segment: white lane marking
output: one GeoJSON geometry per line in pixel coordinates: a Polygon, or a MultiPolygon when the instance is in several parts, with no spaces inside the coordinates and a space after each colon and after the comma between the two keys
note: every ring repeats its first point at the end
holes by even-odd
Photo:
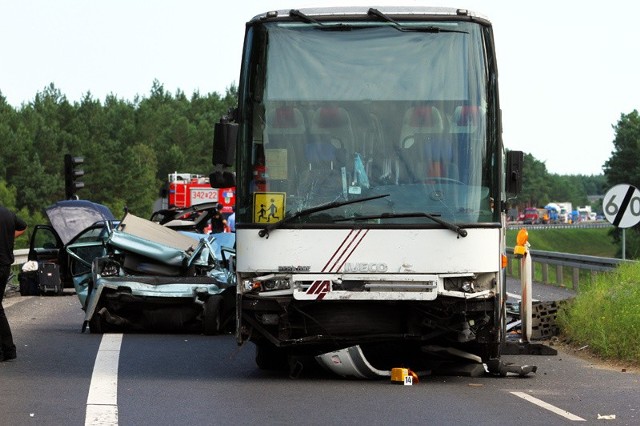
{"type": "Polygon", "coordinates": [[[102,425],[107,425],[118,426],[117,388],[119,355],[123,334],[103,334],[100,346],[97,353],[87,400],[87,407],[85,419],[85,426],[102,425]]]}
{"type": "Polygon", "coordinates": [[[569,420],[574,421],[586,421],[586,420],[565,410],[563,410],[534,397],[527,394],[523,392],[510,392],[510,393],[534,404],[540,407],[548,410],[569,420]]]}
{"type": "Polygon", "coordinates": [[[5,295],[2,302],[4,310],[5,309],[20,302],[25,301],[29,298],[34,297],[38,297],[36,296],[23,296],[17,297],[19,296],[6,297],[5,295]]]}

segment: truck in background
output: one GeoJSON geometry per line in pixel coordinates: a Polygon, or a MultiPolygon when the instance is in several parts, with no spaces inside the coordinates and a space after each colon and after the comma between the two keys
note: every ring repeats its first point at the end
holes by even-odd
{"type": "Polygon", "coordinates": [[[572,218],[571,214],[573,210],[572,203],[570,202],[557,202],[559,203],[554,203],[556,204],[560,207],[559,216],[559,221],[562,223],[567,223],[567,224],[572,222],[572,218]]]}
{"type": "Polygon", "coordinates": [[[571,211],[571,222],[569,223],[578,223],[580,220],[580,214],[578,210],[576,209],[575,209],[571,211]]]}
{"type": "Polygon", "coordinates": [[[548,224],[556,224],[561,223],[560,219],[560,215],[561,207],[556,203],[548,203],[545,207],[545,215],[543,223],[548,224]]]}
{"type": "Polygon", "coordinates": [[[542,218],[541,213],[539,209],[534,207],[529,207],[524,209],[522,219],[523,224],[539,224],[542,222],[542,218]]]}
{"type": "Polygon", "coordinates": [[[229,216],[233,211],[235,204],[235,187],[217,188],[212,187],[208,176],[196,174],[175,172],[169,174],[167,180],[166,193],[163,193],[163,197],[168,204],[163,208],[186,208],[194,205],[206,203],[217,203],[222,204],[222,213],[229,216]]]}
{"type": "Polygon", "coordinates": [[[551,215],[550,211],[546,208],[540,208],[538,209],[538,213],[539,219],[540,217],[539,223],[545,224],[549,224],[551,220],[551,215]]]}
{"type": "Polygon", "coordinates": [[[237,277],[236,342],[254,342],[260,369],[286,368],[291,357],[317,360],[329,369],[347,365],[344,356],[370,372],[439,361],[444,354],[486,364],[490,373],[501,373],[501,350],[506,334],[506,230],[507,196],[521,189],[523,152],[504,150],[492,25],[487,18],[464,9],[392,6],[375,9],[363,7],[278,10],[256,16],[246,26],[237,108],[215,125],[212,183],[221,187],[237,180],[235,273],[237,277]],[[224,170],[235,164],[236,176],[224,170]]]}
{"type": "Polygon", "coordinates": [[[582,207],[578,207],[577,209],[579,217],[578,221],[582,221],[595,220],[596,216],[595,212],[592,212],[592,210],[591,206],[586,206],[582,207]]]}

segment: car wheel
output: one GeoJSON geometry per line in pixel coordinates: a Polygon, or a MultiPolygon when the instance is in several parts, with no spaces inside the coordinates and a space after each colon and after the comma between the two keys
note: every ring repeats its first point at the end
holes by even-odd
{"type": "Polygon", "coordinates": [[[95,313],[89,321],[89,329],[91,334],[100,334],[104,333],[105,326],[105,322],[101,315],[97,314],[99,313],[95,313]]]}
{"type": "Polygon", "coordinates": [[[203,331],[205,335],[215,335],[220,333],[222,304],[222,296],[218,295],[212,295],[205,301],[203,309],[203,331]]]}
{"type": "Polygon", "coordinates": [[[108,315],[108,311],[103,307],[98,306],[95,310],[93,315],[89,321],[89,329],[91,334],[99,334],[110,333],[113,328],[106,320],[105,315],[108,315]]]}
{"type": "Polygon", "coordinates": [[[268,343],[263,343],[261,344],[256,344],[256,356],[255,360],[259,369],[264,370],[273,370],[282,371],[288,369],[288,359],[287,355],[283,350],[268,343]]]}

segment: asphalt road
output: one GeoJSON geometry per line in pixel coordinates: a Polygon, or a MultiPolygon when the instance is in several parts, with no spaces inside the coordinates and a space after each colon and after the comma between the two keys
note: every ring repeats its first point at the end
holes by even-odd
{"type": "MultiPolygon", "coordinates": [[[[83,315],[75,294],[55,297],[31,296],[6,298],[5,305],[18,347],[18,360],[0,363],[0,425],[71,425],[96,424],[89,415],[89,392],[113,392],[114,412],[120,425],[247,424],[355,424],[372,425],[403,424],[509,425],[513,424],[544,425],[567,424],[572,421],[599,422],[598,416],[615,416],[615,424],[630,425],[640,424],[640,374],[602,368],[564,352],[554,356],[504,356],[505,360],[520,364],[532,364],[538,367],[537,373],[528,377],[509,376],[505,378],[452,376],[427,376],[414,386],[397,386],[385,381],[348,380],[320,372],[312,372],[293,379],[285,373],[262,372],[255,367],[253,345],[238,347],[233,337],[171,334],[125,334],[118,346],[107,351],[117,363],[113,376],[106,367],[96,373],[94,368],[103,351],[103,336],[80,332],[83,315]]],[[[546,291],[536,288],[533,293],[543,295],[546,291]]],[[[517,292],[517,282],[512,281],[513,290],[517,292]]]]}

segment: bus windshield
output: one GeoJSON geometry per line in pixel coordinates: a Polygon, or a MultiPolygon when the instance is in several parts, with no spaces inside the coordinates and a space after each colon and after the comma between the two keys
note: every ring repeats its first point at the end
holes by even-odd
{"type": "Polygon", "coordinates": [[[453,223],[499,222],[499,213],[494,209],[493,200],[499,198],[497,135],[492,90],[486,56],[485,40],[481,24],[464,21],[430,23],[431,31],[401,31],[391,24],[350,22],[343,30],[328,30],[301,22],[268,22],[249,30],[246,90],[242,94],[247,113],[241,133],[247,141],[239,147],[240,167],[239,199],[245,200],[245,222],[265,224],[329,202],[339,207],[300,216],[296,222],[306,224],[330,223],[343,225],[351,219],[373,224],[434,224],[422,212],[453,223]],[[339,202],[385,194],[366,202],[343,204],[339,202]]]}

